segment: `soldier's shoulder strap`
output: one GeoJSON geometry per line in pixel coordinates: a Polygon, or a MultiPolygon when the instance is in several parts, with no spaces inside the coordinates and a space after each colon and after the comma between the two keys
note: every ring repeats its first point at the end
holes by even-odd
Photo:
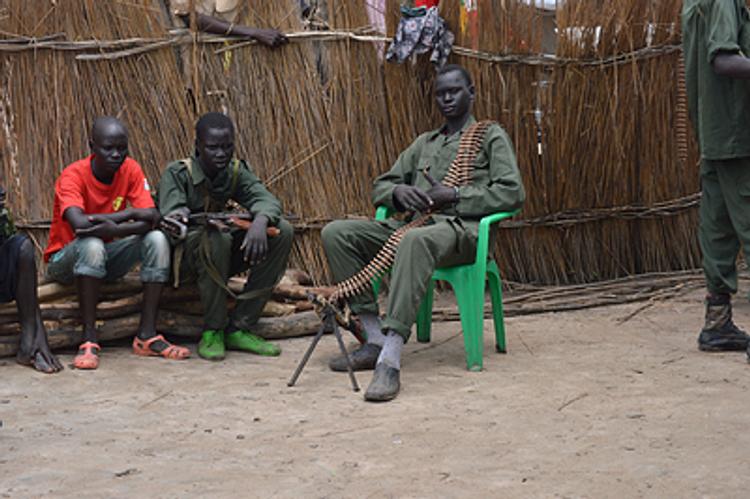
{"type": "Polygon", "coordinates": [[[240,167],[242,162],[239,159],[233,158],[232,163],[232,174],[230,186],[230,199],[234,197],[238,184],[240,167]]]}
{"type": "Polygon", "coordinates": [[[185,169],[188,173],[188,174],[192,179],[192,167],[193,169],[192,162],[192,158],[182,158],[184,159],[177,160],[176,163],[179,163],[181,169],[185,169]]]}

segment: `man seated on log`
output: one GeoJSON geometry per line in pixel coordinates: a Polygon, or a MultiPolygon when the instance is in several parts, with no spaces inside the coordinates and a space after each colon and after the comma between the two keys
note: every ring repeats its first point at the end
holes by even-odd
{"type": "MultiPolygon", "coordinates": [[[[276,29],[256,28],[235,24],[242,6],[241,0],[194,0],[196,15],[196,26],[198,30],[212,34],[241,37],[253,39],[266,46],[274,48],[289,42],[286,36],[276,29]]],[[[190,26],[190,0],[170,0],[171,12],[186,26],[190,26]]]]}
{"type": "Polygon", "coordinates": [[[234,158],[235,139],[233,122],[226,115],[213,112],[204,115],[197,121],[194,156],[169,164],[163,174],[158,189],[159,210],[164,216],[188,224],[189,229],[184,241],[175,243],[174,264],[176,282],[197,281],[204,312],[204,331],[198,347],[198,355],[213,362],[224,359],[226,350],[241,350],[267,356],[278,356],[281,351],[279,347],[253,334],[251,330],[257,322],[274,286],[283,276],[292,244],[293,230],[290,224],[281,217],[281,205],[275,196],[268,191],[244,160],[234,158]],[[236,226],[217,226],[209,219],[198,225],[190,225],[190,215],[225,211],[228,201],[233,201],[249,212],[253,223],[246,229],[236,226]],[[232,293],[227,284],[230,277],[249,269],[250,273],[231,317],[227,309],[227,297],[232,293]],[[273,237],[268,237],[268,232],[279,232],[273,237]]]}
{"type": "Polygon", "coordinates": [[[166,236],[154,228],[160,217],[149,191],[149,185],[139,164],[128,156],[128,137],[126,127],[114,117],[100,117],[95,120],[90,135],[91,155],[66,167],[56,182],[53,218],[45,258],[48,262],[48,277],[63,284],[76,283],[83,326],[83,341],[74,360],[74,366],[79,369],[94,369],[98,367],[100,349],[95,322],[101,282],[118,279],[140,262],[140,276],[143,283],[143,300],[141,320],[133,345],[134,354],[146,356],[160,356],[170,359],[185,359],[190,355],[187,348],[171,344],[155,330],[160,296],[164,283],[168,281],[170,268],[170,247],[166,236]]]}
{"type": "Polygon", "coordinates": [[[750,362],[750,336],[733,323],[731,297],[738,290],[737,256],[742,247],[746,261],[750,258],[750,112],[750,19],[745,0],[685,0],[682,8],[683,47],[690,116],[699,144],[701,154],[700,177],[701,191],[699,237],[708,294],[705,299],[705,322],[697,340],[699,349],[703,351],[746,351],[750,362]]]}
{"type": "MultiPolygon", "coordinates": [[[[453,188],[440,183],[457,154],[459,141],[464,131],[476,121],[470,112],[476,95],[470,74],[460,65],[447,65],[438,72],[435,84],[436,103],[446,122],[439,129],[422,134],[401,154],[391,170],[375,179],[372,197],[375,205],[383,205],[400,212],[435,212],[433,223],[408,231],[398,247],[392,269],[385,319],[381,322],[376,298],[370,290],[350,300],[351,309],[359,317],[368,341],[351,355],[354,370],[376,370],[364,397],[370,401],[385,401],[395,398],[400,388],[400,359],[402,347],[407,340],[433,271],[438,267],[470,263],[475,259],[479,218],[492,213],[517,209],[522,205],[525,195],[512,144],[505,131],[495,123],[489,127],[476,161],[469,185],[453,188]]],[[[367,264],[393,232],[406,222],[392,219],[387,221],[340,220],[332,222],[323,229],[322,240],[332,274],[337,283],[347,279],[367,264]]],[[[333,371],[347,371],[345,357],[339,356],[329,362],[333,371]]]]}
{"type": "Polygon", "coordinates": [[[12,221],[5,206],[5,190],[0,185],[0,303],[6,303],[15,300],[21,329],[21,334],[16,359],[21,364],[31,366],[42,373],[56,373],[63,369],[61,363],[51,352],[48,343],[47,332],[42,320],[37,297],[37,271],[33,245],[27,236],[15,233],[12,221]]]}

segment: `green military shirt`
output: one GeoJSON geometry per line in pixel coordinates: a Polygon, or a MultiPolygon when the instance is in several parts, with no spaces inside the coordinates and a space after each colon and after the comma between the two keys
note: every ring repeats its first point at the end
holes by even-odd
{"type": "MultiPolygon", "coordinates": [[[[445,217],[435,216],[436,219],[457,217],[467,221],[477,220],[492,213],[513,210],[521,207],[525,199],[525,193],[512,144],[506,132],[499,125],[495,124],[489,127],[475,164],[471,184],[459,187],[459,201],[456,205],[446,208],[441,212],[445,217]]],[[[450,136],[443,135],[442,128],[420,135],[399,157],[390,171],[378,177],[375,181],[372,197],[374,203],[394,209],[393,191],[398,184],[413,185],[427,191],[431,186],[422,172],[428,167],[431,176],[439,181],[445,176],[458,151],[459,141],[464,130],[477,121],[471,116],[461,131],[450,136]]]]}
{"type": "Polygon", "coordinates": [[[685,0],[683,4],[682,17],[683,43],[690,116],[698,138],[702,157],[709,160],[719,160],[750,157],[750,81],[717,75],[713,70],[712,63],[716,55],[721,52],[750,55],[750,14],[744,0],[685,0]]]}
{"type": "Polygon", "coordinates": [[[158,186],[157,205],[163,216],[179,208],[187,207],[191,212],[199,213],[205,210],[206,192],[210,198],[209,211],[221,211],[230,199],[236,202],[255,216],[264,215],[269,219],[269,225],[277,225],[281,215],[281,205],[277,198],[269,192],[244,161],[240,161],[236,177],[233,181],[234,160],[212,180],[204,174],[202,168],[195,158],[191,158],[191,169],[181,160],[169,164],[163,173],[158,186]]]}
{"type": "Polygon", "coordinates": [[[0,186],[0,244],[1,244],[15,233],[14,225],[9,213],[5,205],[5,190],[0,186]]]}

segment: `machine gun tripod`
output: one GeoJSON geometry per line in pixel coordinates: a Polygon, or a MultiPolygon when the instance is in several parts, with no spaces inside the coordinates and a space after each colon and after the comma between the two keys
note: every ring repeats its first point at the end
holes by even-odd
{"type": "MultiPolygon", "coordinates": [[[[321,338],[327,332],[332,332],[335,336],[341,352],[345,356],[349,377],[352,385],[353,391],[358,392],[360,389],[355,377],[350,358],[345,346],[340,330],[340,322],[343,321],[341,312],[336,308],[334,304],[319,296],[309,295],[309,299],[316,305],[316,310],[322,321],[320,328],[311,343],[288,383],[288,387],[293,387],[296,383],[304,368],[321,338]]],[[[345,323],[350,323],[349,319],[345,323]]]]}

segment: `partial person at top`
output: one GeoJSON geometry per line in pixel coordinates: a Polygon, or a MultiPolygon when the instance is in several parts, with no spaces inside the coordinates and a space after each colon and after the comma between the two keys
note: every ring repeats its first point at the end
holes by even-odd
{"type": "MultiPolygon", "coordinates": [[[[288,42],[287,37],[281,32],[275,29],[267,28],[254,28],[236,23],[242,8],[242,0],[192,0],[195,7],[196,17],[196,26],[199,31],[218,35],[235,36],[253,39],[266,46],[276,48],[288,42]]],[[[190,0],[167,0],[172,14],[186,27],[190,25],[190,0]]]]}

